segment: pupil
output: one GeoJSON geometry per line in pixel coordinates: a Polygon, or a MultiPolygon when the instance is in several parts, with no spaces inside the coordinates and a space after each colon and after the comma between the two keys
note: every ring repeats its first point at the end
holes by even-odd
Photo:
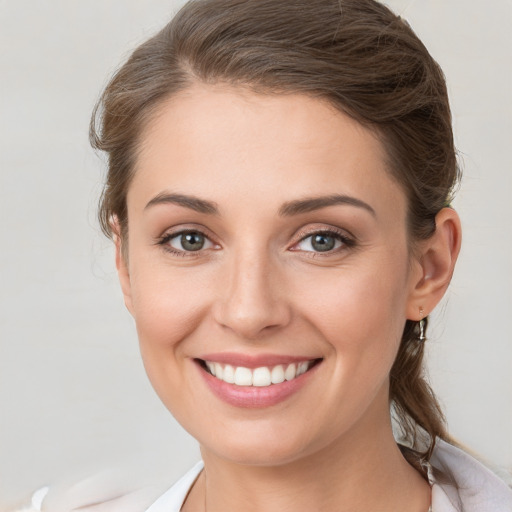
{"type": "Polygon", "coordinates": [[[333,249],[335,245],[335,241],[333,237],[326,235],[318,234],[313,237],[312,244],[313,248],[318,251],[323,252],[328,251],[333,249]]]}
{"type": "Polygon", "coordinates": [[[198,233],[188,233],[181,236],[181,243],[183,248],[190,251],[196,251],[201,249],[204,245],[204,237],[198,233]]]}

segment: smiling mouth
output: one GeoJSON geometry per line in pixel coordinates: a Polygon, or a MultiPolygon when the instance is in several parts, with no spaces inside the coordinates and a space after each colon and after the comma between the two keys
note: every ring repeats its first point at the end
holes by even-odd
{"type": "Polygon", "coordinates": [[[322,358],[309,360],[295,363],[283,364],[272,366],[263,366],[253,369],[241,366],[234,366],[217,362],[199,359],[195,359],[203,369],[205,371],[219,380],[229,384],[242,387],[267,387],[294,380],[311,369],[322,361],[322,358]]]}

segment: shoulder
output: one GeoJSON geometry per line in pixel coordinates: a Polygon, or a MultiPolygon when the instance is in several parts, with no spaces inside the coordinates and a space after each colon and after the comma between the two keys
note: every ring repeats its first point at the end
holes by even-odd
{"type": "Polygon", "coordinates": [[[430,464],[429,474],[432,486],[433,511],[438,512],[457,512],[461,510],[468,512],[512,512],[512,490],[502,478],[464,451],[442,440],[438,440],[430,464]]]}
{"type": "MultiPolygon", "coordinates": [[[[157,483],[138,486],[122,472],[104,472],[67,486],[54,486],[42,489],[33,495],[30,507],[21,509],[20,512],[132,512],[151,512],[161,509],[153,507],[165,496],[183,502],[187,492],[202,468],[203,464],[199,463],[183,477],[174,484],[173,479],[161,478],[157,483]]],[[[168,507],[165,511],[172,512],[168,507]]]]}

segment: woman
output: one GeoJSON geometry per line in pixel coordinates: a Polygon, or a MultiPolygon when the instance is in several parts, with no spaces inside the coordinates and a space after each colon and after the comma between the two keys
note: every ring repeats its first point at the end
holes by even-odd
{"type": "MultiPolygon", "coordinates": [[[[159,34],[138,48],[107,86],[92,124],[92,144],[109,155],[109,174],[99,214],[104,231],[115,241],[117,267],[126,305],[136,322],[145,367],[156,392],[175,417],[200,443],[203,461],[169,490],[145,490],[124,497],[91,495],[73,508],[96,505],[111,510],[184,511],[277,510],[368,511],[512,511],[512,493],[502,481],[450,442],[437,401],[423,377],[422,362],[428,317],[449,285],[460,246],[460,222],[449,202],[458,177],[446,88],[442,72],[408,25],[374,0],[260,1],[207,0],[189,3],[159,34]]],[[[41,510],[65,509],[65,499],[47,494],[41,510]]]]}

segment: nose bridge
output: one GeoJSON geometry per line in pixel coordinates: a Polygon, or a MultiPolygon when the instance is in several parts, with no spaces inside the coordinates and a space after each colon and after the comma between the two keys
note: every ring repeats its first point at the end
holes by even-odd
{"type": "Polygon", "coordinates": [[[283,291],[283,278],[279,270],[279,263],[273,259],[266,248],[245,245],[235,250],[226,263],[223,286],[224,292],[217,313],[217,322],[229,328],[243,338],[250,339],[257,338],[264,331],[284,325],[289,321],[289,311],[283,291]]]}

